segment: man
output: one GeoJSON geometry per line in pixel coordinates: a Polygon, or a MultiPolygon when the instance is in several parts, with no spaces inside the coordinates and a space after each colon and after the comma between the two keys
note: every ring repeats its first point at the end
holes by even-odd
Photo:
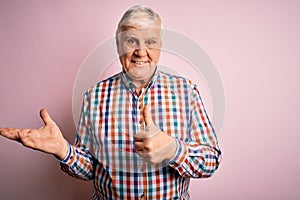
{"type": "Polygon", "coordinates": [[[116,34],[116,39],[119,57],[122,67],[122,72],[98,83],[90,88],[85,94],[74,146],[69,144],[64,138],[60,130],[44,108],[39,112],[45,125],[39,129],[0,128],[0,132],[2,136],[21,142],[24,146],[51,154],[60,160],[62,169],[72,176],[86,180],[93,180],[95,188],[94,199],[189,199],[188,189],[190,178],[202,178],[211,176],[218,167],[221,156],[215,133],[206,113],[197,88],[188,79],[163,73],[157,69],[162,42],[161,37],[161,20],[158,14],[148,7],[134,6],[125,13],[119,23],[116,34]]]}

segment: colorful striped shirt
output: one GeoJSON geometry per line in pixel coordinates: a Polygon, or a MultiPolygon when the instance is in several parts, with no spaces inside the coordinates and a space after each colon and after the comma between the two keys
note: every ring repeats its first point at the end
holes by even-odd
{"type": "Polygon", "coordinates": [[[199,178],[210,177],[218,167],[221,159],[221,152],[219,148],[215,132],[205,110],[197,87],[190,81],[184,78],[172,75],[156,70],[150,82],[140,95],[135,94],[135,85],[129,81],[123,71],[92,86],[85,94],[74,146],[69,144],[69,151],[67,157],[61,161],[62,170],[77,178],[94,181],[95,190],[93,199],[169,199],[190,199],[188,189],[191,178],[199,178]],[[163,131],[175,139],[177,144],[177,149],[174,157],[170,160],[166,160],[156,165],[146,162],[135,153],[133,135],[144,129],[145,125],[143,118],[143,108],[146,104],[150,105],[151,115],[154,123],[163,131]]]}

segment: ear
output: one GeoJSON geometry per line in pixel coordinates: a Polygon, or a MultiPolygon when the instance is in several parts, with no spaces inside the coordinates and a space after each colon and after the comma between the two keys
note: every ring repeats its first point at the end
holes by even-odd
{"type": "Polygon", "coordinates": [[[116,34],[115,39],[116,41],[117,51],[120,57],[120,53],[121,51],[119,45],[119,41],[118,34],[116,34]]]}

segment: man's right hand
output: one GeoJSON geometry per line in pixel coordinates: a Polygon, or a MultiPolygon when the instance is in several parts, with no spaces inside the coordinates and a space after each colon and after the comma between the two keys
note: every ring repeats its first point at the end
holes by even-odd
{"type": "Polygon", "coordinates": [[[41,108],[40,115],[45,125],[38,129],[28,129],[6,128],[0,128],[0,135],[12,140],[18,141],[26,147],[41,151],[49,154],[53,154],[56,157],[61,160],[67,155],[68,151],[68,144],[56,123],[53,121],[46,110],[41,108]]]}

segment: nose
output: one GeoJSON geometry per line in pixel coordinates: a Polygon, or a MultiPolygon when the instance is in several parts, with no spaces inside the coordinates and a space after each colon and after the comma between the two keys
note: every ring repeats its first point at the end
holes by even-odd
{"type": "Polygon", "coordinates": [[[139,57],[143,57],[147,55],[147,50],[144,48],[137,48],[139,49],[135,49],[134,54],[135,55],[139,57]]]}

